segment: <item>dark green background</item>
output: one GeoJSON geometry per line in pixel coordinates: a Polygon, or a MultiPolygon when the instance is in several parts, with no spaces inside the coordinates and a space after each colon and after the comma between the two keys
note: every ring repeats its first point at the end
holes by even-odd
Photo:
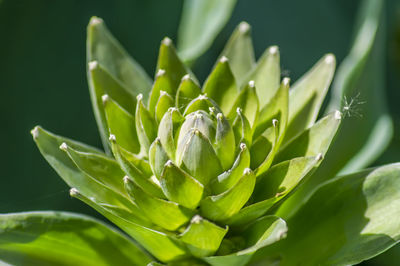
{"type": "MultiPolygon", "coordinates": [[[[30,129],[39,124],[50,131],[100,147],[100,141],[92,111],[86,82],[85,63],[85,48],[86,26],[91,16],[96,15],[103,18],[112,32],[152,77],[155,66],[159,42],[165,35],[175,40],[182,6],[182,1],[142,0],[87,1],[81,0],[0,0],[0,88],[1,92],[0,115],[1,166],[0,173],[0,212],[9,212],[46,209],[75,211],[98,215],[88,207],[69,197],[68,188],[40,155],[29,133],[30,129]]],[[[231,32],[240,21],[245,20],[252,24],[256,56],[260,55],[267,46],[275,44],[280,46],[282,68],[294,81],[325,53],[333,52],[340,63],[348,51],[352,36],[354,18],[359,1],[351,0],[302,0],[239,0],[232,18],[206,54],[195,66],[195,72],[201,80],[205,78],[231,32]]],[[[400,0],[387,1],[386,13],[388,42],[387,51],[387,82],[386,91],[389,101],[389,107],[395,122],[395,136],[387,152],[378,160],[377,164],[400,161],[400,85],[399,49],[400,27],[400,0]]],[[[392,261],[379,261],[377,265],[396,265],[396,251],[390,254],[392,261]]],[[[400,248],[397,253],[400,261],[400,248]]]]}

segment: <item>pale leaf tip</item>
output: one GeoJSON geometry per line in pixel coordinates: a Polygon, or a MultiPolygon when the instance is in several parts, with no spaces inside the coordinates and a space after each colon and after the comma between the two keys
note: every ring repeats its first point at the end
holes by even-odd
{"type": "Polygon", "coordinates": [[[104,94],[103,96],[102,94],[102,100],[104,106],[109,100],[109,98],[108,94],[104,94]]]}
{"type": "Polygon", "coordinates": [[[340,111],[336,110],[334,116],[335,119],[337,120],[341,120],[342,118],[342,113],[340,111]]]}
{"type": "Polygon", "coordinates": [[[196,215],[192,218],[191,223],[195,224],[199,224],[203,219],[200,215],[196,215]]]}
{"type": "Polygon", "coordinates": [[[236,112],[238,115],[241,115],[242,111],[243,110],[239,107],[237,107],[236,112]]]}
{"type": "Polygon", "coordinates": [[[187,74],[183,76],[181,80],[184,81],[189,80],[190,79],[190,75],[188,74],[187,74]]]}
{"type": "Polygon", "coordinates": [[[141,93],[136,96],[136,97],[138,101],[141,101],[143,98],[143,93],[142,95],[141,93]]]}
{"type": "Polygon", "coordinates": [[[216,116],[216,117],[218,120],[222,120],[223,118],[223,114],[222,113],[218,113],[216,116]]]}
{"type": "Polygon", "coordinates": [[[131,181],[129,177],[129,175],[128,177],[127,175],[123,177],[123,181],[126,185],[127,184],[131,181]]]}
{"type": "Polygon", "coordinates": [[[81,193],[77,190],[79,189],[73,188],[71,188],[69,192],[71,197],[74,197],[80,194],[81,193]]]}
{"type": "Polygon", "coordinates": [[[207,98],[207,94],[201,94],[203,95],[199,95],[198,99],[201,100],[206,100],[207,98]]]}
{"type": "Polygon", "coordinates": [[[114,134],[110,134],[109,139],[109,141],[114,142],[116,141],[116,136],[114,134]]]}
{"type": "Polygon", "coordinates": [[[59,147],[61,150],[66,151],[67,151],[68,147],[67,143],[63,142],[59,147]]]}
{"type": "Polygon", "coordinates": [[[247,169],[244,169],[243,173],[244,175],[248,175],[252,173],[252,170],[249,168],[245,168],[247,169]]]}
{"type": "Polygon", "coordinates": [[[278,46],[273,46],[269,47],[269,51],[268,49],[269,54],[274,55],[276,55],[277,54],[279,50],[278,46]]]}
{"type": "Polygon", "coordinates": [[[290,82],[290,78],[286,77],[284,78],[283,78],[282,82],[284,86],[289,86],[290,82]]]}
{"type": "Polygon", "coordinates": [[[94,16],[94,18],[93,16],[90,20],[90,25],[97,25],[103,23],[103,19],[94,16]]]}
{"type": "Polygon", "coordinates": [[[159,181],[156,177],[157,176],[152,175],[150,178],[150,179],[152,182],[160,187],[161,187],[161,185],[159,181]]]}
{"type": "Polygon", "coordinates": [[[275,127],[277,127],[279,121],[277,119],[273,119],[272,121],[272,125],[275,127]]]}
{"type": "Polygon", "coordinates": [[[245,143],[241,143],[240,146],[240,148],[242,151],[246,149],[247,147],[245,143]]]}
{"type": "Polygon", "coordinates": [[[323,159],[323,154],[322,153],[318,153],[315,158],[316,161],[319,161],[323,159]]]}
{"type": "Polygon", "coordinates": [[[335,56],[332,54],[328,54],[324,57],[326,58],[324,59],[326,64],[334,64],[335,62],[335,56]]]}
{"type": "Polygon", "coordinates": [[[34,139],[37,139],[39,136],[39,126],[35,126],[30,132],[34,139]]]}
{"type": "Polygon", "coordinates": [[[246,22],[244,21],[240,23],[239,26],[239,31],[244,34],[248,32],[250,29],[250,25],[246,22]]]}
{"type": "Polygon", "coordinates": [[[222,63],[228,62],[228,58],[226,56],[222,56],[219,61],[222,63]]]}
{"type": "Polygon", "coordinates": [[[168,37],[166,37],[162,40],[162,44],[167,45],[165,46],[170,46],[172,44],[172,40],[168,37]]]}
{"type": "Polygon", "coordinates": [[[97,68],[98,66],[98,62],[96,61],[90,61],[88,64],[89,70],[91,71],[97,68]]]}
{"type": "Polygon", "coordinates": [[[165,163],[165,167],[172,167],[173,166],[173,162],[170,160],[169,160],[165,163]]]}
{"type": "Polygon", "coordinates": [[[248,83],[249,87],[254,88],[255,86],[255,81],[254,80],[250,80],[248,83]]]}
{"type": "Polygon", "coordinates": [[[167,72],[163,69],[159,69],[156,74],[156,77],[158,77],[162,76],[167,72]]]}

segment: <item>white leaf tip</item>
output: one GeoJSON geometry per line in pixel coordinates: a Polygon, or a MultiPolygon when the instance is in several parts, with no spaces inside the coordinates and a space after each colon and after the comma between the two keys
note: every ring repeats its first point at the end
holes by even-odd
{"type": "Polygon", "coordinates": [[[159,77],[165,74],[167,72],[163,69],[159,69],[156,74],[156,77],[159,77]]]}
{"type": "Polygon", "coordinates": [[[239,31],[244,34],[245,33],[246,33],[250,30],[250,26],[246,21],[245,23],[244,21],[240,23],[239,26],[239,31]]]}
{"type": "Polygon", "coordinates": [[[165,163],[165,167],[172,167],[173,166],[173,162],[170,160],[169,160],[165,163]]]}
{"type": "Polygon", "coordinates": [[[247,169],[244,169],[243,173],[244,175],[248,175],[252,173],[252,170],[249,168],[245,168],[247,169]]]}
{"type": "Polygon", "coordinates": [[[101,18],[97,17],[92,17],[90,21],[90,25],[97,25],[103,23],[103,20],[101,18]]]}
{"type": "Polygon", "coordinates": [[[282,82],[284,86],[289,86],[290,82],[290,78],[286,77],[284,78],[283,78],[282,82]]]}
{"type": "Polygon", "coordinates": [[[183,81],[191,79],[190,78],[190,76],[191,75],[187,74],[183,76],[181,80],[183,81]]]}
{"type": "Polygon", "coordinates": [[[279,121],[277,119],[273,119],[272,121],[272,125],[275,127],[277,127],[279,121]]]}
{"type": "Polygon", "coordinates": [[[61,150],[65,151],[69,148],[68,147],[67,143],[63,142],[59,147],[61,150]]]}
{"type": "Polygon", "coordinates": [[[136,98],[139,102],[140,101],[143,99],[143,93],[142,95],[141,93],[137,95],[136,98]]]}
{"type": "Polygon", "coordinates": [[[279,50],[278,46],[273,46],[269,47],[269,50],[268,50],[271,55],[276,55],[277,54],[279,50]]]}
{"type": "Polygon", "coordinates": [[[228,62],[228,58],[226,56],[222,56],[219,61],[222,63],[228,62]]]}
{"type": "Polygon", "coordinates": [[[171,45],[172,44],[172,40],[168,37],[165,37],[162,41],[163,44],[167,46],[171,45]]]}
{"type": "Polygon", "coordinates": [[[39,136],[39,126],[36,126],[30,131],[34,139],[37,139],[39,136]]]}
{"type": "Polygon", "coordinates": [[[240,146],[240,148],[242,151],[246,149],[247,147],[245,143],[241,143],[240,146]]]}
{"type": "Polygon", "coordinates": [[[102,100],[103,104],[105,104],[109,101],[109,97],[108,94],[104,94],[103,96],[102,94],[102,100]]]}
{"type": "Polygon", "coordinates": [[[192,218],[191,223],[195,224],[199,224],[203,219],[200,215],[196,215],[192,218]]]}
{"type": "Polygon", "coordinates": [[[337,120],[341,120],[342,118],[342,113],[340,111],[336,110],[334,116],[335,119],[337,120]]]}
{"type": "Polygon", "coordinates": [[[131,181],[129,177],[129,175],[128,177],[127,175],[123,177],[123,181],[126,185],[127,184],[131,181]]]}
{"type": "Polygon", "coordinates": [[[81,193],[75,188],[71,188],[69,192],[71,194],[69,195],[73,197],[78,195],[81,193]]]}
{"type": "Polygon", "coordinates": [[[90,61],[88,64],[89,70],[95,70],[93,69],[97,68],[98,64],[98,62],[96,61],[90,61]]]}
{"type": "Polygon", "coordinates": [[[316,161],[319,161],[323,159],[323,154],[322,153],[318,153],[315,158],[316,161]]]}
{"type": "Polygon", "coordinates": [[[335,63],[335,56],[332,54],[328,54],[324,57],[326,58],[324,59],[326,64],[331,64],[335,63]]]}
{"type": "Polygon", "coordinates": [[[110,134],[109,139],[109,141],[114,142],[116,141],[116,136],[114,134],[110,134]]]}
{"type": "Polygon", "coordinates": [[[249,87],[254,88],[255,86],[255,81],[254,80],[250,80],[248,83],[249,87]]]}

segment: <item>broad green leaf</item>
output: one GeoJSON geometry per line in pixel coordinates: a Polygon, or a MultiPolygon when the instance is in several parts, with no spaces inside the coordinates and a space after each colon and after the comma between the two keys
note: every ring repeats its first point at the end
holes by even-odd
{"type": "Polygon", "coordinates": [[[321,119],[310,128],[304,131],[285,146],[280,150],[275,159],[276,162],[279,162],[291,159],[297,157],[315,156],[321,153],[323,157],[324,156],[337,132],[339,126],[341,121],[341,114],[338,110],[321,119]]]}
{"type": "Polygon", "coordinates": [[[266,49],[264,53],[258,61],[256,66],[253,68],[244,81],[249,82],[247,81],[254,80],[256,87],[256,92],[260,101],[260,108],[263,108],[270,100],[275,94],[279,87],[281,75],[280,70],[280,59],[279,50],[277,46],[273,46],[266,49]]]}
{"type": "Polygon", "coordinates": [[[167,230],[174,231],[186,223],[191,219],[194,214],[194,212],[180,206],[176,203],[157,198],[153,196],[148,194],[135,184],[129,177],[124,177],[125,188],[129,195],[149,219],[155,224],[167,230]]]}
{"type": "Polygon", "coordinates": [[[160,96],[157,102],[157,104],[155,110],[155,118],[157,122],[158,123],[159,123],[164,115],[170,107],[174,107],[175,105],[175,101],[173,97],[166,92],[164,91],[160,91],[160,96]]]}
{"type": "Polygon", "coordinates": [[[120,166],[129,177],[133,179],[135,183],[145,191],[150,194],[157,197],[162,198],[166,198],[162,191],[158,183],[151,177],[152,173],[150,167],[147,162],[142,159],[144,158],[138,158],[133,154],[125,150],[119,146],[115,137],[112,134],[110,139],[113,153],[120,166]]]}
{"type": "Polygon", "coordinates": [[[107,124],[108,128],[108,136],[111,134],[118,138],[118,143],[125,149],[135,154],[140,153],[140,145],[136,131],[135,124],[135,119],[133,115],[129,113],[120,106],[111,98],[107,94],[102,96],[106,119],[107,124]]]}
{"type": "Polygon", "coordinates": [[[236,82],[230,67],[228,59],[226,57],[222,57],[216,65],[208,77],[203,86],[202,90],[207,96],[215,101],[224,113],[228,113],[231,109],[235,101],[236,96],[238,93],[236,82]]]}
{"type": "Polygon", "coordinates": [[[217,122],[216,132],[214,146],[215,151],[217,155],[220,160],[222,168],[226,170],[230,168],[235,159],[235,148],[236,150],[235,142],[235,138],[233,130],[228,120],[224,117],[222,113],[218,113],[216,116],[217,122]]]}
{"type": "Polygon", "coordinates": [[[0,214],[0,254],[1,262],[15,265],[109,265],[110,263],[120,265],[144,265],[152,260],[152,257],[148,255],[132,241],[124,235],[100,221],[81,215],[63,212],[28,212],[22,213],[0,214]]]}
{"type": "Polygon", "coordinates": [[[175,137],[180,126],[184,118],[176,108],[170,108],[164,115],[159,124],[157,136],[158,136],[163,147],[165,151],[168,155],[171,160],[175,161],[176,145],[175,141],[175,137]]]}
{"type": "Polygon", "coordinates": [[[258,220],[254,223],[244,228],[244,231],[239,235],[243,236],[246,244],[246,248],[232,254],[216,256],[206,257],[202,259],[213,266],[223,266],[227,265],[234,266],[243,266],[248,264],[252,257],[255,252],[264,247],[268,246],[277,242],[286,237],[286,234],[288,229],[286,225],[285,221],[275,216],[264,216],[258,220]]]}
{"type": "MultiPolygon", "coordinates": [[[[259,114],[259,102],[254,81],[249,81],[249,83],[242,89],[234,102],[233,106],[232,106],[228,115],[228,118],[233,120],[236,114],[237,108],[241,108],[244,114],[249,121],[252,128],[255,124],[259,114]]],[[[230,97],[234,98],[234,94],[230,97]]]]}
{"type": "Polygon", "coordinates": [[[289,113],[288,128],[285,137],[284,143],[291,140],[297,134],[313,125],[317,118],[322,104],[332,80],[334,73],[336,64],[334,55],[328,54],[321,59],[306,73],[295,83],[290,91],[289,98],[289,113]]]}
{"type": "Polygon", "coordinates": [[[195,77],[188,67],[184,65],[184,64],[180,59],[176,53],[176,51],[171,39],[165,37],[162,42],[160,46],[158,59],[157,64],[156,73],[159,73],[160,70],[164,70],[167,77],[171,83],[172,89],[176,92],[177,89],[181,80],[186,74],[190,74],[193,80],[197,81],[195,77]]]}
{"type": "Polygon", "coordinates": [[[184,232],[180,235],[180,239],[187,244],[189,251],[196,257],[200,258],[212,255],[216,252],[219,247],[221,242],[225,235],[228,231],[228,227],[223,228],[203,218],[198,215],[194,216],[189,225],[184,232]]]}
{"type": "Polygon", "coordinates": [[[32,131],[33,138],[42,154],[48,162],[62,179],[71,187],[77,188],[84,194],[89,197],[93,197],[102,202],[128,209],[133,205],[124,197],[118,194],[97,180],[91,177],[79,169],[76,165],[63,150],[59,147],[64,143],[74,149],[103,156],[105,155],[94,148],[85,145],[50,133],[37,126],[32,131]]]}
{"type": "Polygon", "coordinates": [[[182,13],[182,17],[180,22],[178,34],[178,46],[181,57],[186,62],[193,62],[210,47],[214,39],[229,19],[236,3],[236,0],[222,0],[218,1],[210,0],[204,0],[200,1],[192,0],[185,0],[182,13]]]}
{"type": "Polygon", "coordinates": [[[181,111],[183,111],[187,104],[197,97],[201,94],[201,90],[199,86],[194,82],[190,75],[185,75],[182,79],[180,84],[177,90],[176,99],[176,107],[181,111]]]}
{"type": "Polygon", "coordinates": [[[232,34],[226,45],[219,58],[220,59],[224,56],[228,58],[230,63],[231,68],[236,80],[237,80],[240,85],[242,81],[245,78],[247,73],[254,67],[255,63],[255,59],[254,52],[251,35],[251,26],[246,22],[241,22],[236,28],[232,34]]]}
{"type": "Polygon", "coordinates": [[[125,85],[128,90],[135,96],[141,93],[147,97],[150,90],[152,81],[138,63],[133,60],[118,42],[111,34],[106,27],[102,19],[96,17],[92,17],[88,26],[87,33],[87,62],[98,61],[112,76],[125,85]]]}
{"type": "Polygon", "coordinates": [[[155,257],[161,261],[166,262],[182,258],[188,256],[184,243],[183,243],[174,237],[150,225],[143,223],[137,223],[137,221],[121,216],[107,205],[96,202],[93,198],[86,197],[77,190],[71,189],[70,196],[76,197],[93,208],[123,230],[134,239],[138,242],[155,257]]]}
{"type": "Polygon", "coordinates": [[[240,150],[238,155],[231,169],[228,170],[219,175],[217,179],[215,179],[211,184],[212,190],[214,194],[219,194],[231,188],[239,181],[243,174],[244,170],[250,166],[250,153],[245,143],[240,143],[240,150]]]}
{"type": "Polygon", "coordinates": [[[109,149],[109,144],[107,140],[109,132],[108,131],[106,117],[103,102],[102,96],[106,94],[113,98],[116,101],[127,111],[133,113],[136,101],[135,97],[122,83],[117,80],[109,73],[96,61],[90,61],[88,68],[88,72],[89,90],[92,102],[93,108],[94,113],[103,143],[104,148],[108,151],[109,149]]]}
{"type": "MultiPolygon", "coordinates": [[[[273,136],[273,140],[270,140],[263,136],[259,136],[253,143],[250,149],[251,159],[251,161],[250,168],[255,169],[257,170],[263,162],[267,160],[268,156],[268,154],[272,153],[272,149],[276,140],[277,136],[273,136]]],[[[275,125],[273,132],[277,132],[277,129],[275,125]]]]}
{"type": "Polygon", "coordinates": [[[320,162],[322,158],[320,155],[315,157],[301,157],[297,158],[277,164],[272,167],[263,175],[259,177],[252,196],[252,200],[254,203],[242,209],[235,215],[228,220],[227,224],[234,227],[240,227],[247,224],[264,215],[270,208],[283,199],[303,182],[305,178],[309,175],[320,162]]]}
{"type": "MultiPolygon", "coordinates": [[[[276,250],[282,257],[281,265],[296,265],[300,263],[308,265],[350,265],[359,263],[381,253],[397,243],[400,239],[400,210],[399,206],[400,200],[400,165],[399,163],[366,170],[353,174],[335,178],[321,185],[304,205],[287,221],[290,232],[287,239],[278,244],[275,250],[266,250],[266,254],[273,254],[276,250]]],[[[277,215],[285,215],[284,211],[278,211],[277,215]]]]}
{"type": "Polygon", "coordinates": [[[385,1],[380,0],[376,1],[365,0],[360,8],[358,19],[359,23],[355,33],[355,38],[349,53],[340,66],[333,84],[332,97],[328,109],[341,108],[346,117],[341,127],[334,145],[328,155],[332,158],[337,158],[340,152],[340,160],[333,160],[324,167],[328,168],[322,173],[332,176],[340,170],[341,175],[367,166],[374,162],[388,146],[393,134],[393,122],[388,112],[385,91],[385,59],[386,51],[385,5],[385,1]]]}
{"type": "Polygon", "coordinates": [[[121,169],[119,165],[115,160],[108,157],[97,154],[79,151],[74,149],[64,142],[60,147],[64,150],[79,169],[99,182],[116,192],[124,196],[125,194],[122,178],[125,174],[121,169]]]}
{"type": "Polygon", "coordinates": [[[241,209],[251,196],[255,186],[256,178],[253,172],[248,168],[246,168],[243,173],[241,179],[230,189],[220,194],[212,196],[207,197],[200,202],[200,211],[203,216],[209,219],[216,221],[223,221],[228,219],[235,214],[241,209]]]}
{"type": "Polygon", "coordinates": [[[176,159],[178,166],[185,170],[192,176],[205,186],[214,178],[218,176],[222,172],[222,168],[219,159],[216,154],[215,151],[210,142],[205,136],[205,135],[201,133],[199,129],[193,129],[187,133],[180,143],[178,143],[176,159]]]}
{"type": "Polygon", "coordinates": [[[151,144],[157,136],[157,127],[156,122],[154,118],[144,105],[142,101],[142,95],[140,94],[137,98],[137,102],[135,118],[135,123],[139,141],[141,145],[141,154],[147,156],[149,148],[151,144]]]}
{"type": "Polygon", "coordinates": [[[161,186],[164,193],[167,197],[170,200],[190,209],[195,209],[198,205],[203,196],[204,186],[198,181],[177,167],[170,161],[166,163],[166,164],[161,176],[160,181],[161,186]]]}
{"type": "Polygon", "coordinates": [[[154,115],[155,114],[155,110],[159,99],[161,95],[161,91],[163,91],[171,95],[175,95],[176,91],[176,88],[175,88],[170,76],[168,75],[164,69],[160,69],[157,73],[156,76],[150,95],[148,106],[150,113],[154,115]]]}

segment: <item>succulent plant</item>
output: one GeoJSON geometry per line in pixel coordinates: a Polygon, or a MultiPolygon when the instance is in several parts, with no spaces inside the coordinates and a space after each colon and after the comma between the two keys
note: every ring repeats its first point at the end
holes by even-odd
{"type": "MultiPolygon", "coordinates": [[[[154,83],[112,36],[100,18],[92,18],[88,28],[88,76],[91,98],[105,152],[78,142],[55,135],[37,126],[32,131],[33,137],[44,157],[71,188],[70,194],[89,205],[125,232],[129,238],[95,220],[63,213],[35,213],[23,216],[12,214],[2,216],[15,221],[11,223],[0,222],[7,232],[36,230],[43,225],[47,226],[48,238],[77,244],[81,250],[69,245],[65,249],[61,243],[53,256],[47,258],[47,263],[59,262],[56,254],[68,254],[68,260],[62,264],[84,264],[143,265],[149,264],[194,265],[245,265],[251,261],[264,260],[265,264],[280,261],[288,266],[299,262],[292,258],[304,249],[295,247],[310,240],[300,234],[309,221],[312,226],[315,219],[305,219],[301,208],[342,213],[332,206],[343,203],[332,194],[338,186],[348,189],[341,192],[344,200],[356,194],[346,182],[350,180],[365,180],[351,176],[330,182],[295,206],[283,204],[319,167],[341,123],[341,111],[335,111],[321,118],[319,112],[334,74],[336,60],[332,54],[327,54],[309,71],[292,86],[288,77],[281,78],[279,49],[275,46],[268,47],[256,64],[253,53],[249,25],[243,21],[235,30],[202,87],[193,73],[180,59],[170,39],[166,38],[161,42],[154,83]],[[78,223],[75,239],[67,233],[67,227],[78,223]],[[328,193],[334,200],[323,202],[319,201],[328,193]],[[327,210],[319,204],[332,205],[327,210]],[[291,223],[295,229],[291,239],[291,223]],[[288,225],[281,217],[289,219],[288,225]]],[[[22,244],[9,248],[13,252],[22,252],[28,261],[34,263],[44,249],[27,247],[22,244]]],[[[395,165],[388,168],[364,171],[355,175],[375,180],[381,172],[398,170],[399,166],[395,165]]],[[[341,264],[343,260],[317,257],[308,260],[309,264],[341,264]]],[[[371,252],[380,253],[389,246],[388,242],[371,252]]],[[[364,253],[350,263],[361,260],[371,255],[364,253]]],[[[352,222],[355,218],[349,214],[346,221],[352,222]]],[[[363,242],[356,239],[355,244],[363,242]]]]}

